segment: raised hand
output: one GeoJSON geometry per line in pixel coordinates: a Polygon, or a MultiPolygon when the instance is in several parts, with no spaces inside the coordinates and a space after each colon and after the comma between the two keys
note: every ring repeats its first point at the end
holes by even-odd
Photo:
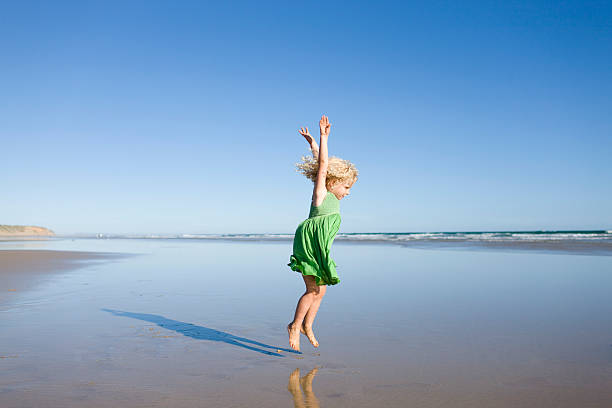
{"type": "Polygon", "coordinates": [[[314,141],[314,139],[309,133],[308,127],[303,127],[298,130],[298,131],[306,140],[310,145],[312,145],[314,141]]]}
{"type": "Polygon", "coordinates": [[[319,123],[321,136],[323,136],[327,137],[329,134],[330,129],[331,125],[328,118],[324,115],[322,115],[322,116],[319,123]]]}
{"type": "Polygon", "coordinates": [[[316,141],[309,133],[308,127],[302,127],[298,132],[303,136],[309,144],[314,156],[318,158],[318,153],[319,149],[318,145],[316,141]]]}

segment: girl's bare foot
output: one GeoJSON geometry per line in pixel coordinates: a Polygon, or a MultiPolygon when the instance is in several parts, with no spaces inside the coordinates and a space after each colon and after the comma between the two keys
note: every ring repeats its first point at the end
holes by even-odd
{"type": "Polygon", "coordinates": [[[311,327],[306,327],[303,323],[300,329],[300,330],[302,334],[306,335],[308,339],[315,348],[316,348],[320,345],[319,344],[313,332],[311,327]]]}
{"type": "Polygon", "coordinates": [[[296,351],[300,351],[300,347],[299,334],[300,334],[297,328],[292,326],[292,323],[289,323],[287,327],[289,338],[290,347],[296,351]]]}

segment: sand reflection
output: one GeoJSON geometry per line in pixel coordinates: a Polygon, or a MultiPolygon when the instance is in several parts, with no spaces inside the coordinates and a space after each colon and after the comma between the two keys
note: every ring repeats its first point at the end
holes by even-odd
{"type": "Polygon", "coordinates": [[[321,406],[312,389],[312,382],[319,368],[315,367],[306,375],[300,378],[300,371],[298,367],[290,374],[288,386],[288,390],[292,395],[295,408],[318,408],[321,406]]]}

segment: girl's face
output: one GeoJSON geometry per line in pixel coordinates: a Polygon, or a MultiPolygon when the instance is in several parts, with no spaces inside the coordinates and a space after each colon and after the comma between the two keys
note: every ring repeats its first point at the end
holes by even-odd
{"type": "Polygon", "coordinates": [[[350,194],[350,190],[356,180],[344,180],[338,181],[331,185],[329,191],[333,193],[339,201],[340,200],[350,194]]]}

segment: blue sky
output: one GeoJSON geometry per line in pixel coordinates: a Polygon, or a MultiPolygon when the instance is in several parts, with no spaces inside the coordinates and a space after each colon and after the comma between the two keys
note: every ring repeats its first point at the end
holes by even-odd
{"type": "Polygon", "coordinates": [[[296,129],[305,125],[315,132],[320,114],[328,115],[332,124],[329,153],[354,161],[361,173],[350,197],[342,201],[343,232],[559,229],[612,228],[612,6],[610,2],[304,2],[299,5],[283,2],[126,1],[68,2],[0,2],[0,155],[0,223],[48,226],[59,233],[94,232],[185,233],[292,232],[308,212],[312,184],[294,171],[294,164],[308,148],[296,129]]]}

